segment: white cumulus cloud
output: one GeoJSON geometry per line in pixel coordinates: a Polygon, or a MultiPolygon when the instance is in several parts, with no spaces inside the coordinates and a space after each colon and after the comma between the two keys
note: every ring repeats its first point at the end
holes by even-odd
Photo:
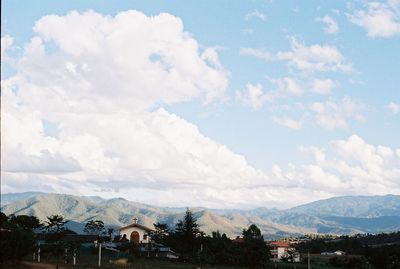
{"type": "Polygon", "coordinates": [[[373,37],[382,37],[387,38],[396,35],[400,33],[400,1],[396,0],[391,0],[384,2],[379,2],[375,1],[367,3],[364,9],[357,10],[352,14],[347,14],[349,19],[352,23],[364,28],[367,32],[368,36],[373,37]]]}
{"type": "Polygon", "coordinates": [[[339,27],[335,20],[331,17],[327,15],[325,15],[325,16],[321,18],[317,18],[316,20],[325,24],[324,31],[325,33],[330,34],[334,34],[338,32],[339,31],[339,27]]]}
{"type": "MultiPolygon", "coordinates": [[[[5,142],[2,148],[3,163],[2,168],[2,183],[6,189],[12,189],[29,177],[37,179],[30,184],[40,188],[46,184],[59,191],[71,188],[73,193],[78,188],[89,190],[94,188],[116,190],[143,188],[158,189],[162,188],[187,189],[196,186],[226,187],[225,180],[231,185],[235,180],[241,187],[253,185],[266,176],[247,164],[244,157],[202,135],[195,126],[161,108],[153,110],[163,104],[170,104],[198,98],[207,102],[223,98],[228,84],[228,72],[221,67],[216,50],[208,47],[202,53],[196,40],[183,30],[181,19],[168,14],[149,17],[138,11],[121,12],[112,17],[90,11],[85,13],[71,12],[64,16],[51,15],[41,18],[35,25],[35,35],[25,47],[23,55],[16,61],[16,75],[2,82],[2,120],[2,134],[5,142]],[[47,136],[45,122],[52,122],[58,126],[56,136],[47,136]],[[46,48],[50,43],[55,44],[50,54],[46,48]]],[[[145,193],[137,199],[148,199],[145,193]]]]}
{"type": "Polygon", "coordinates": [[[1,38],[1,58],[2,60],[6,58],[7,56],[6,51],[12,46],[13,42],[13,38],[11,37],[12,36],[6,35],[2,37],[1,38]]]}
{"type": "Polygon", "coordinates": [[[252,56],[266,61],[279,60],[288,62],[289,66],[295,68],[300,71],[309,72],[325,72],[329,71],[338,72],[338,71],[345,72],[350,72],[353,70],[352,66],[335,46],[324,44],[314,44],[308,46],[294,38],[291,38],[291,49],[287,51],[282,51],[275,53],[270,52],[263,49],[251,48],[242,48],[239,53],[242,55],[252,56]]]}
{"type": "Polygon", "coordinates": [[[250,48],[241,48],[240,50],[240,54],[243,55],[247,56],[251,56],[267,61],[273,60],[274,59],[274,55],[271,53],[262,49],[250,48]]]}
{"type": "Polygon", "coordinates": [[[369,144],[357,135],[352,135],[348,139],[342,140],[334,140],[329,143],[328,148],[308,147],[302,147],[301,151],[308,155],[313,156],[315,163],[293,168],[295,169],[294,175],[303,174],[304,179],[309,183],[310,178],[316,177],[316,184],[326,184],[326,188],[334,192],[345,192],[354,193],[355,189],[359,188],[360,193],[367,194],[375,194],[398,193],[400,190],[398,179],[400,175],[400,156],[395,154],[396,149],[380,145],[377,146],[369,144]]]}
{"type": "Polygon", "coordinates": [[[246,20],[250,20],[252,18],[257,18],[263,21],[266,21],[267,17],[265,14],[257,10],[253,10],[253,11],[246,14],[245,18],[246,20]]]}
{"type": "Polygon", "coordinates": [[[252,107],[253,109],[257,109],[261,107],[264,103],[266,101],[264,91],[263,93],[263,88],[261,84],[255,84],[247,83],[245,89],[243,92],[239,91],[236,92],[236,100],[243,105],[252,107]]]}
{"type": "Polygon", "coordinates": [[[284,78],[272,79],[271,80],[277,87],[278,91],[282,93],[282,95],[300,96],[304,93],[302,87],[299,82],[294,79],[290,77],[282,77],[284,78]]]}
{"type": "Polygon", "coordinates": [[[285,117],[273,117],[273,121],[278,124],[285,127],[296,130],[298,130],[302,128],[302,121],[300,120],[296,120],[291,118],[285,117]]]}
{"type": "Polygon", "coordinates": [[[302,95],[303,91],[302,87],[299,82],[294,79],[290,77],[284,77],[280,78],[268,78],[275,88],[274,90],[264,91],[262,84],[255,84],[247,83],[245,89],[241,91],[236,91],[236,101],[241,104],[252,108],[256,110],[261,107],[266,103],[270,103],[274,102],[279,99],[283,98],[292,97],[297,97],[302,95]]]}
{"type": "Polygon", "coordinates": [[[335,88],[336,85],[334,81],[330,79],[314,79],[312,82],[311,89],[313,92],[318,94],[325,95],[330,94],[333,88],[335,88]]]}
{"type": "Polygon", "coordinates": [[[393,102],[389,103],[387,106],[386,104],[386,108],[390,110],[393,114],[397,114],[400,113],[400,103],[396,103],[393,102]]]}
{"type": "Polygon", "coordinates": [[[348,121],[351,119],[360,121],[365,120],[365,116],[361,113],[364,109],[364,105],[351,99],[351,98],[346,97],[338,101],[331,99],[327,101],[323,102],[315,102],[310,105],[310,110],[315,113],[315,118],[318,124],[323,127],[327,129],[344,128],[348,128],[348,121]]]}

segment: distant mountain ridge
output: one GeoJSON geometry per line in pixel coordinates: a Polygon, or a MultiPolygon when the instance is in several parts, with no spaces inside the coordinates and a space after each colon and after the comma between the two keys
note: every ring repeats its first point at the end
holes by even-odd
{"type": "Polygon", "coordinates": [[[5,205],[19,200],[28,199],[32,197],[34,197],[41,194],[47,194],[43,192],[25,192],[23,193],[7,193],[3,194],[3,192],[0,196],[1,206],[3,206],[5,205]]]}
{"type": "MultiPolygon", "coordinates": [[[[242,229],[254,223],[259,227],[266,238],[273,238],[312,233],[332,233],[339,234],[374,233],[400,230],[400,195],[386,195],[384,196],[349,196],[332,198],[314,202],[285,210],[258,208],[252,210],[226,209],[191,208],[203,231],[207,233],[218,230],[232,237],[241,234],[242,229]]],[[[93,196],[77,196],[61,194],[26,193],[2,194],[2,202],[1,211],[7,214],[19,214],[34,215],[43,220],[50,215],[59,214],[70,220],[69,224],[70,228],[81,233],[85,223],[92,219],[102,219],[106,225],[118,227],[131,223],[133,217],[138,217],[141,223],[150,227],[156,222],[166,223],[172,227],[183,215],[186,208],[174,208],[160,207],[134,202],[121,198],[105,199],[93,196]]]]}
{"type": "Polygon", "coordinates": [[[295,207],[290,209],[291,212],[306,213],[318,216],[331,216],[354,217],[362,217],[366,218],[388,216],[400,216],[400,195],[386,195],[384,196],[345,196],[332,198],[318,201],[295,207]]]}

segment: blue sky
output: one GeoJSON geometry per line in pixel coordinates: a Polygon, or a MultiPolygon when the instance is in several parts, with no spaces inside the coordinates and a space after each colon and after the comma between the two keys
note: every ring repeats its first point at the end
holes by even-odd
{"type": "Polygon", "coordinates": [[[263,1],[2,1],[2,58],[3,140],[2,190],[8,192],[36,190],[99,195],[106,197],[122,196],[131,200],[166,205],[202,205],[216,207],[288,206],[338,195],[350,195],[400,193],[400,2],[395,0],[375,2],[369,1],[263,1]],[[130,146],[117,145],[116,140],[124,141],[130,146]],[[106,135],[104,131],[107,126],[114,132],[106,135]]]}

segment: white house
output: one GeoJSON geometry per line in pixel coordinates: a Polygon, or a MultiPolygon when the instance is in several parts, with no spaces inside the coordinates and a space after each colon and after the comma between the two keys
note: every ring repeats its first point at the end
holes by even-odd
{"type": "Polygon", "coordinates": [[[137,223],[138,218],[134,218],[132,224],[120,228],[120,234],[121,238],[125,238],[127,239],[131,242],[140,243],[144,243],[146,244],[150,242],[150,240],[149,233],[154,230],[137,223]]]}
{"type": "Polygon", "coordinates": [[[300,255],[296,250],[289,242],[277,241],[273,242],[272,241],[269,245],[271,249],[270,250],[273,262],[274,261],[279,261],[285,258],[289,259],[289,261],[294,262],[300,262],[300,255]]]}
{"type": "Polygon", "coordinates": [[[335,256],[341,256],[346,255],[346,252],[339,250],[338,250],[334,252],[322,252],[321,255],[333,256],[337,255],[335,256]]]}
{"type": "Polygon", "coordinates": [[[346,252],[339,250],[338,250],[333,253],[338,256],[346,255],[346,252]]]}
{"type": "Polygon", "coordinates": [[[277,242],[272,242],[270,243],[271,251],[271,255],[273,260],[280,260],[283,256],[286,252],[287,253],[290,247],[290,244],[287,242],[283,242],[275,241],[277,242]]]}

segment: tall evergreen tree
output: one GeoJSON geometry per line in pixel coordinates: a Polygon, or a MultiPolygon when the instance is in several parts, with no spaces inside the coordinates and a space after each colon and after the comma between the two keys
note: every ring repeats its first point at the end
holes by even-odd
{"type": "Polygon", "coordinates": [[[157,243],[163,244],[167,244],[167,239],[170,233],[170,229],[167,224],[163,224],[163,223],[158,222],[153,224],[155,229],[156,230],[152,231],[150,235],[152,239],[153,240],[157,243]]]}
{"type": "Polygon", "coordinates": [[[188,208],[182,221],[180,219],[176,225],[175,232],[173,236],[175,242],[173,242],[177,251],[189,257],[193,258],[197,253],[200,248],[200,244],[198,238],[201,233],[199,226],[196,219],[191,212],[188,208]]]}
{"type": "Polygon", "coordinates": [[[192,212],[188,209],[187,209],[183,220],[179,220],[176,226],[176,232],[182,234],[186,235],[186,236],[195,238],[199,233],[200,232],[199,227],[197,223],[197,219],[194,217],[192,212]]]}

